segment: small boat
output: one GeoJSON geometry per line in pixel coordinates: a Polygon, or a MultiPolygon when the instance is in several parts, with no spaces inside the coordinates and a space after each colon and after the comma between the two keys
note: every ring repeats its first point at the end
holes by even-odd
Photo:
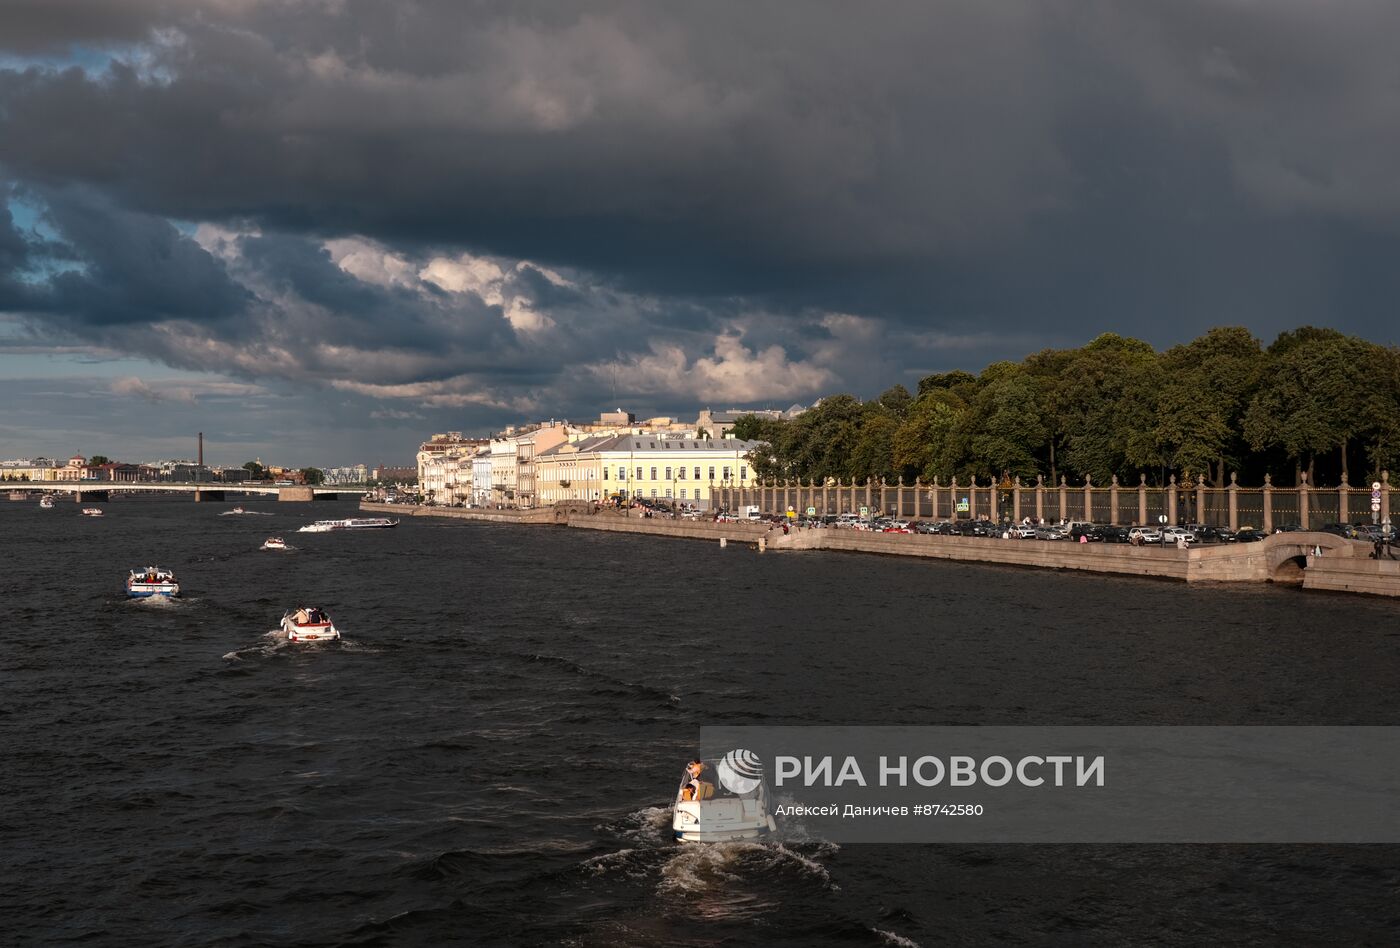
{"type": "Polygon", "coordinates": [[[302,607],[292,611],[288,611],[281,620],[281,627],[290,642],[311,642],[335,640],[340,638],[340,634],[325,611],[315,607],[302,607]]]}
{"type": "Polygon", "coordinates": [[[81,510],[82,515],[92,517],[100,517],[104,515],[102,510],[100,508],[90,507],[86,507],[81,510]]]}
{"type": "Polygon", "coordinates": [[[173,571],[155,566],[149,566],[144,568],[131,570],[126,584],[127,593],[130,598],[171,597],[179,595],[179,586],[173,571]]]}
{"type": "Polygon", "coordinates": [[[39,501],[39,507],[42,509],[53,509],[55,506],[54,498],[50,495],[43,495],[39,501]]]}
{"type": "Polygon", "coordinates": [[[263,550],[277,550],[284,551],[288,549],[284,540],[280,537],[270,537],[264,541],[260,548],[263,550]]]}
{"type": "Polygon", "coordinates": [[[735,749],[718,760],[696,760],[687,765],[674,803],[672,825],[674,838],[680,842],[724,842],[755,838],[775,830],[776,826],[770,814],[761,760],[749,750],[735,749]]]}
{"type": "Polygon", "coordinates": [[[379,529],[397,527],[399,520],[387,518],[351,518],[342,520],[324,520],[299,528],[299,532],[326,532],[357,529],[379,529]]]}

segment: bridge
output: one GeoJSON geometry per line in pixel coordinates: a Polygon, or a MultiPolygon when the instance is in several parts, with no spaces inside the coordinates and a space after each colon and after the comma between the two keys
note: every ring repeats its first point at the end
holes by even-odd
{"type": "Polygon", "coordinates": [[[142,492],[191,493],[195,501],[221,501],[228,493],[274,495],[280,501],[304,501],[337,499],[340,495],[361,496],[369,491],[365,489],[334,486],[281,485],[264,483],[182,482],[62,481],[27,481],[2,484],[11,491],[59,493],[69,493],[77,503],[108,500],[113,493],[142,492]]]}

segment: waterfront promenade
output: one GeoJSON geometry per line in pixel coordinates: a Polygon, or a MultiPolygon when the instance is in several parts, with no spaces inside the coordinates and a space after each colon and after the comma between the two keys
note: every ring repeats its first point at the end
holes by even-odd
{"type": "Polygon", "coordinates": [[[1277,533],[1258,543],[1213,545],[1184,549],[1120,545],[879,533],[835,528],[795,530],[786,535],[768,523],[723,523],[629,516],[613,511],[594,512],[590,506],[509,510],[446,508],[367,503],[361,509],[410,516],[531,525],[549,525],[684,539],[747,543],[765,551],[795,553],[829,550],[1156,578],[1194,583],[1271,582],[1302,586],[1306,589],[1400,597],[1400,561],[1369,559],[1370,545],[1319,532],[1277,533]]]}

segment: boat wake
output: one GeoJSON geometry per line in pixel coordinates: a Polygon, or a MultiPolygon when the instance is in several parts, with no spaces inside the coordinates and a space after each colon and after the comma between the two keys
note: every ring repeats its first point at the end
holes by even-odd
{"type": "Polygon", "coordinates": [[[274,516],[272,512],[235,509],[221,512],[218,516],[229,516],[233,515],[250,516],[274,516]]]}

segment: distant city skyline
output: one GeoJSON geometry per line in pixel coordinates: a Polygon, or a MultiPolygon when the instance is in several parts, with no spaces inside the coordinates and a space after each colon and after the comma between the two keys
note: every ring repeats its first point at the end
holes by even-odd
{"type": "Polygon", "coordinates": [[[402,463],[432,430],[489,431],[520,420],[589,417],[618,405],[641,414],[692,413],[699,407],[786,406],[841,391],[869,398],[891,385],[1121,332],[1166,349],[1217,325],[1244,325],[1265,341],[1296,325],[1330,326],[1385,344],[1399,344],[1400,133],[1391,119],[1400,6],[1364,2],[1339,12],[1300,0],[1257,6],[1203,0],[1158,6],[892,3],[873,13],[850,4],[657,6],[622,3],[467,5],[441,0],[380,4],[77,1],[0,5],[0,456],[81,451],[134,458],[178,456],[202,429],[212,458],[277,457],[290,464],[402,463]]]}

